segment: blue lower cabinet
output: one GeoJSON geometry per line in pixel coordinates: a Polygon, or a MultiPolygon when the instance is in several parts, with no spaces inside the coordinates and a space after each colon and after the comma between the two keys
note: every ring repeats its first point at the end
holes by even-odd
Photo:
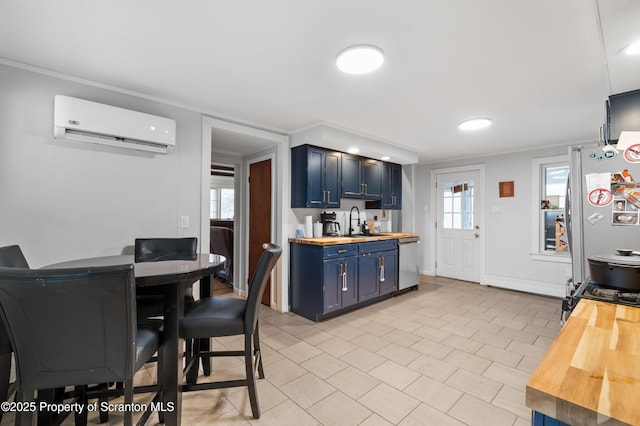
{"type": "Polygon", "coordinates": [[[335,311],[354,305],[358,302],[358,279],[357,256],[331,259],[323,261],[323,309],[322,313],[326,314],[335,311]]]}
{"type": "Polygon", "coordinates": [[[290,291],[291,311],[314,321],[318,321],[391,296],[392,292],[397,290],[398,276],[398,260],[397,239],[383,242],[358,243],[323,246],[295,243],[290,243],[290,291]]]}
{"type": "Polygon", "coordinates": [[[555,419],[547,416],[537,411],[532,411],[532,426],[570,426],[570,425],[555,419]]]}

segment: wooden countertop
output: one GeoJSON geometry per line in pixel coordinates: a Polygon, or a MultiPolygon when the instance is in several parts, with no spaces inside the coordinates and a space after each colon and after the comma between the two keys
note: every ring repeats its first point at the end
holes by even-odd
{"type": "Polygon", "coordinates": [[[397,239],[407,237],[418,237],[418,234],[410,233],[383,233],[371,236],[349,237],[331,237],[309,238],[289,238],[289,243],[295,243],[317,245],[323,246],[330,245],[355,243],[384,240],[397,239]]]}
{"type": "Polygon", "coordinates": [[[640,393],[640,308],[581,299],[532,376],[526,388],[526,405],[534,410],[571,425],[588,425],[603,424],[612,425],[627,424],[640,425],[640,405],[637,398],[640,393]]]}

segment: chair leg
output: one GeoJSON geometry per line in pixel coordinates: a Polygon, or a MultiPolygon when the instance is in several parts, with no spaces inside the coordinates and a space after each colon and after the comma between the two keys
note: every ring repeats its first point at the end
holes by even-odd
{"type": "Polygon", "coordinates": [[[255,368],[253,360],[253,350],[252,335],[248,334],[245,334],[245,352],[244,350],[246,377],[248,390],[253,418],[260,419],[260,412],[257,394],[257,388],[255,374],[255,368]]]}
{"type": "MultiPolygon", "coordinates": [[[[34,413],[30,410],[24,410],[16,413],[15,424],[17,426],[32,426],[34,421],[34,413]]],[[[28,391],[25,393],[23,392],[18,394],[15,401],[28,402],[34,401],[34,391],[28,391]]]]}
{"type": "Polygon", "coordinates": [[[186,380],[187,384],[196,384],[197,382],[199,365],[200,351],[200,339],[194,339],[188,341],[186,351],[187,355],[185,363],[187,369],[186,374],[186,380]]]}
{"type": "MultiPolygon", "coordinates": [[[[6,401],[8,397],[10,384],[10,377],[11,361],[12,353],[8,353],[0,355],[0,401],[6,401]]],[[[0,422],[2,419],[3,411],[0,410],[0,422]]]]}
{"type": "Polygon", "coordinates": [[[75,426],[87,426],[88,416],[86,408],[87,406],[87,394],[86,396],[87,386],[75,386],[75,394],[76,400],[80,403],[82,407],[85,407],[82,412],[74,412],[75,420],[75,426]]]}
{"type": "MultiPolygon", "coordinates": [[[[203,374],[207,377],[211,375],[212,369],[212,360],[210,356],[206,355],[201,355],[200,358],[203,368],[203,374]]],[[[200,352],[202,353],[211,351],[211,338],[206,338],[204,339],[200,339],[200,352]]]]}
{"type": "MultiPolygon", "coordinates": [[[[127,378],[124,384],[124,402],[126,407],[131,407],[133,402],[133,378],[127,378]]],[[[130,410],[126,410],[124,413],[124,426],[132,426],[133,422],[133,412],[130,410]]]]}
{"type": "Polygon", "coordinates": [[[265,377],[263,367],[259,337],[259,322],[256,322],[256,327],[254,333],[253,339],[254,349],[254,355],[256,359],[257,366],[258,372],[258,376],[261,380],[265,377]]]}

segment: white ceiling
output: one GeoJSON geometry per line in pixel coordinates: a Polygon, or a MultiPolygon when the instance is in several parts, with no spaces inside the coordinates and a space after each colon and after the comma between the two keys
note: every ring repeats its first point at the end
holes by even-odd
{"type": "Polygon", "coordinates": [[[219,0],[159,1],[3,0],[0,16],[0,58],[47,69],[160,99],[226,119],[288,134],[316,123],[325,123],[417,151],[423,162],[597,140],[604,113],[604,101],[609,94],[640,88],[640,57],[625,57],[618,52],[628,43],[640,37],[640,0],[403,0],[270,0],[223,1],[219,0]],[[382,69],[365,76],[343,75],[334,65],[335,55],[350,44],[376,44],[387,54],[382,69]],[[475,134],[459,132],[456,125],[465,118],[490,115],[495,125],[475,134]]]}

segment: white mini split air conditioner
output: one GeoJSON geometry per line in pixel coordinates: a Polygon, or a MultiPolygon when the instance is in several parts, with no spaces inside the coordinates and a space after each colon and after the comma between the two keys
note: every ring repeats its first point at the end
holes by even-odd
{"type": "Polygon", "coordinates": [[[175,146],[176,128],[176,122],[170,119],[66,96],[56,95],[54,102],[54,137],[71,139],[166,154],[175,146]]]}

